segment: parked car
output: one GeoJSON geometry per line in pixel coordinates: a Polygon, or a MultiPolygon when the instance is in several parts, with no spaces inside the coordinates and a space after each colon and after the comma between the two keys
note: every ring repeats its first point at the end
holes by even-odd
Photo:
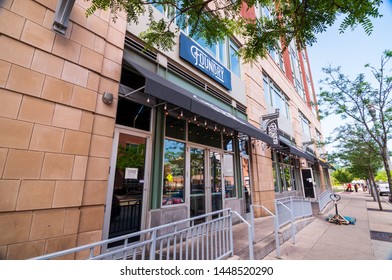
{"type": "Polygon", "coordinates": [[[378,191],[380,196],[386,194],[384,195],[389,195],[390,193],[390,191],[388,183],[381,183],[383,184],[378,184],[377,187],[378,191]]]}

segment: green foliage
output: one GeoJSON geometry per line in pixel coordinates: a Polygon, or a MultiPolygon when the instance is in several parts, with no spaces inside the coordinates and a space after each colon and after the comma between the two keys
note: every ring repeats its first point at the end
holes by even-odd
{"type": "Polygon", "coordinates": [[[239,35],[244,39],[244,43],[239,52],[245,60],[253,60],[266,55],[268,51],[272,49],[280,51],[278,42],[283,42],[286,47],[294,39],[300,48],[315,43],[317,34],[321,33],[334,23],[339,15],[346,15],[340,27],[341,31],[361,25],[368,35],[374,29],[370,19],[380,17],[378,8],[383,1],[379,0],[314,1],[292,0],[288,1],[254,0],[233,0],[227,1],[205,0],[144,0],[87,0],[92,3],[86,14],[91,15],[97,10],[102,9],[106,10],[110,9],[115,21],[118,12],[125,11],[129,22],[137,24],[140,16],[147,12],[149,16],[150,23],[148,29],[141,36],[149,48],[154,47],[165,50],[171,50],[175,44],[175,39],[181,29],[188,27],[192,36],[204,38],[210,44],[235,35],[239,35]],[[253,7],[257,4],[264,7],[274,7],[271,10],[272,18],[263,17],[255,20],[242,17],[241,12],[242,6],[253,7]],[[153,15],[153,6],[163,8],[170,12],[168,18],[156,20],[153,15]]]}
{"type": "Polygon", "coordinates": [[[137,145],[129,145],[125,146],[119,145],[118,150],[117,160],[116,167],[122,169],[124,169],[128,167],[137,168],[143,168],[144,166],[145,149],[145,145],[144,144],[141,144],[137,145]]]}
{"type": "Polygon", "coordinates": [[[344,162],[345,166],[350,166],[350,170],[361,174],[366,177],[376,173],[377,170],[381,168],[381,161],[385,169],[389,170],[387,155],[387,145],[392,133],[392,100],[391,96],[392,88],[392,78],[389,74],[387,66],[392,54],[390,50],[386,50],[381,56],[380,60],[381,64],[378,69],[368,64],[364,66],[370,69],[373,76],[379,84],[374,85],[366,80],[365,74],[358,74],[356,78],[352,80],[342,73],[340,67],[334,68],[330,66],[322,70],[328,75],[323,82],[326,87],[321,92],[319,98],[319,104],[323,110],[322,112],[324,116],[333,115],[339,115],[342,119],[346,119],[346,123],[335,130],[334,140],[338,145],[337,157],[344,162]]]}
{"type": "Polygon", "coordinates": [[[387,182],[388,180],[387,175],[385,171],[386,170],[382,170],[378,171],[376,176],[375,179],[376,181],[387,182]]]}
{"type": "Polygon", "coordinates": [[[354,178],[354,177],[348,170],[344,169],[336,169],[331,175],[335,181],[336,180],[338,183],[342,184],[351,182],[354,178]]]}

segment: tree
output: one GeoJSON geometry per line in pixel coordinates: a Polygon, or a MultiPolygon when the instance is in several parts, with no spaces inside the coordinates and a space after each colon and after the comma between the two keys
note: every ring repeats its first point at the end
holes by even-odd
{"type": "Polygon", "coordinates": [[[192,37],[205,39],[209,45],[231,36],[238,35],[245,41],[239,52],[245,60],[253,60],[259,57],[264,57],[269,50],[280,50],[279,41],[286,47],[294,38],[300,48],[316,43],[316,35],[324,31],[335,22],[338,16],[344,15],[344,19],[340,26],[340,31],[344,32],[347,28],[354,28],[361,24],[367,34],[371,33],[374,28],[370,19],[380,17],[378,9],[383,0],[310,1],[306,0],[275,1],[269,0],[180,0],[91,0],[91,5],[86,14],[91,15],[98,9],[110,9],[115,21],[118,11],[125,11],[129,22],[138,24],[138,19],[142,14],[147,13],[150,20],[148,30],[140,35],[148,48],[154,47],[164,50],[171,50],[175,44],[175,39],[181,29],[188,28],[192,37]],[[257,19],[249,19],[244,11],[256,5],[270,8],[271,17],[264,16],[257,19]],[[153,13],[153,6],[167,12],[167,18],[155,19],[153,13]]]}
{"type": "Polygon", "coordinates": [[[349,172],[349,171],[343,168],[335,170],[332,174],[332,177],[338,182],[341,184],[343,184],[351,182],[354,178],[349,172]]]}
{"type": "Polygon", "coordinates": [[[382,207],[379,196],[377,191],[373,191],[376,189],[375,178],[376,173],[382,166],[382,162],[379,155],[379,151],[376,143],[366,132],[361,126],[348,124],[345,124],[334,130],[337,132],[334,139],[337,143],[335,151],[332,155],[333,160],[338,159],[355,178],[365,178],[369,185],[371,193],[375,201],[377,200],[379,205],[381,211],[382,207]]]}
{"type": "Polygon", "coordinates": [[[390,190],[392,190],[392,179],[390,171],[388,149],[387,147],[388,141],[391,137],[392,121],[392,100],[391,96],[392,86],[392,76],[388,76],[387,64],[392,56],[392,51],[385,51],[382,55],[380,61],[380,68],[376,68],[372,66],[364,65],[371,70],[376,82],[375,88],[368,80],[367,82],[364,74],[360,74],[353,80],[351,80],[341,72],[340,67],[334,68],[330,66],[322,69],[328,76],[323,82],[328,88],[321,91],[319,98],[319,104],[327,108],[320,113],[325,116],[332,114],[339,115],[344,119],[350,121],[356,132],[356,137],[362,137],[362,141],[371,143],[365,139],[371,138],[372,143],[376,146],[370,145],[382,160],[388,179],[390,190]]]}

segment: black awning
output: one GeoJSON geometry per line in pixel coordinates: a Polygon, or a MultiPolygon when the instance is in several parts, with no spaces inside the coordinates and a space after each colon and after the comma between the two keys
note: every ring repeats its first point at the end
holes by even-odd
{"type": "Polygon", "coordinates": [[[193,113],[199,115],[230,128],[267,143],[273,145],[273,139],[263,132],[246,121],[238,118],[232,114],[207,101],[185,89],[169,81],[155,73],[124,57],[124,64],[133,68],[143,76],[145,77],[145,87],[144,92],[165,101],[180,107],[193,113]]]}
{"type": "Polygon", "coordinates": [[[284,139],[280,137],[279,139],[281,143],[281,145],[286,146],[289,148],[289,152],[294,155],[304,158],[309,161],[313,163],[314,161],[315,163],[314,157],[305,152],[302,151],[291,144],[290,143],[289,141],[284,139]]]}

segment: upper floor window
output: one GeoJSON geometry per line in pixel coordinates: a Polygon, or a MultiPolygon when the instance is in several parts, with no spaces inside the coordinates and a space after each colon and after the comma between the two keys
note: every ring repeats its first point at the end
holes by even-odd
{"type": "Polygon", "coordinates": [[[305,94],[302,77],[302,73],[296,45],[294,41],[293,40],[290,44],[289,49],[291,65],[293,77],[294,85],[298,93],[305,102],[306,99],[305,94]]]}
{"type": "Polygon", "coordinates": [[[229,42],[229,59],[228,68],[235,74],[240,77],[240,61],[238,53],[239,48],[238,47],[235,42],[230,39],[229,42]]]}
{"type": "Polygon", "coordinates": [[[307,136],[307,138],[311,138],[310,125],[310,123],[308,119],[300,112],[299,114],[300,118],[301,125],[302,131],[304,136],[307,136]]]}
{"type": "Polygon", "coordinates": [[[279,109],[280,115],[287,119],[291,118],[290,117],[290,112],[289,99],[277,86],[268,76],[264,74],[263,76],[264,92],[266,100],[266,102],[268,105],[279,109]]]}
{"type": "MultiPolygon", "coordinates": [[[[240,77],[240,64],[241,66],[239,55],[238,56],[239,45],[230,38],[228,38],[222,41],[216,42],[211,45],[207,44],[206,40],[204,38],[200,38],[192,37],[193,40],[199,45],[209,54],[236,75],[240,77]]],[[[155,8],[169,18],[174,17],[176,12],[172,6],[160,4],[154,4],[155,8]]],[[[191,34],[189,28],[181,29],[187,35],[191,34]]],[[[181,2],[178,3],[181,5],[181,2]]]]}
{"type": "MultiPolygon", "coordinates": [[[[285,71],[282,51],[282,46],[280,41],[278,41],[277,44],[278,48],[276,49],[271,49],[270,48],[269,53],[271,57],[280,68],[283,72],[285,71]]],[[[273,20],[274,16],[272,12],[274,8],[271,4],[271,6],[263,6],[257,5],[255,10],[256,12],[256,17],[260,19],[271,20],[273,20]]]]}

